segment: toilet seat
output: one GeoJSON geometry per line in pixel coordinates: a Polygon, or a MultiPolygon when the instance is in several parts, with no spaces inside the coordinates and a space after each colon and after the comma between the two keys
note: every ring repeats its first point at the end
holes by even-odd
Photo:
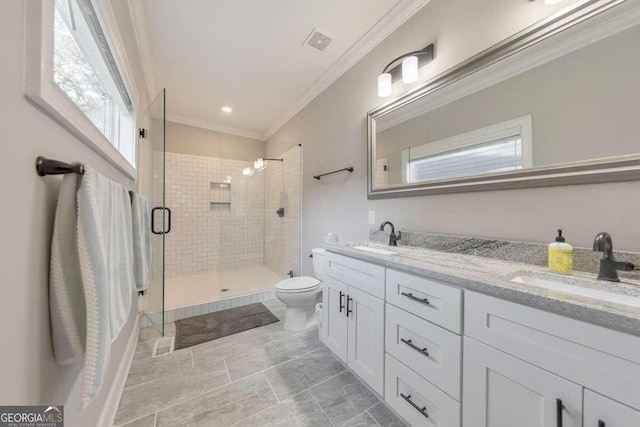
{"type": "Polygon", "coordinates": [[[276,285],[276,290],[280,292],[287,293],[299,293],[312,291],[317,289],[321,287],[321,283],[318,279],[311,277],[305,276],[297,277],[284,280],[280,282],[276,285]]]}

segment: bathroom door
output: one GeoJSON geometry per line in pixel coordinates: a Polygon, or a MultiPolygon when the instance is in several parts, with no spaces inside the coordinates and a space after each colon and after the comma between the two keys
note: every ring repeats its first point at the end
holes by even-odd
{"type": "Polygon", "coordinates": [[[144,114],[141,121],[144,132],[140,139],[139,186],[139,190],[148,197],[151,205],[152,258],[151,262],[150,283],[145,295],[142,306],[143,312],[151,324],[157,328],[160,333],[164,336],[164,319],[165,303],[164,299],[165,287],[165,254],[167,246],[166,236],[171,230],[171,210],[166,206],[165,185],[166,121],[165,117],[166,103],[166,89],[163,89],[153,101],[144,114]]]}

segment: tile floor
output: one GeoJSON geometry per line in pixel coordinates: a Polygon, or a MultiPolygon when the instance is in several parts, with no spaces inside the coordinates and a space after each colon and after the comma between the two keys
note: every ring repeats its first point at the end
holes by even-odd
{"type": "MultiPolygon", "coordinates": [[[[285,331],[282,327],[283,321],[154,358],[150,357],[158,334],[151,328],[142,329],[115,421],[115,425],[130,427],[199,426],[366,426],[405,426],[402,422],[366,387],[341,364],[319,340],[316,328],[296,333],[285,331]]],[[[283,318],[284,306],[278,301],[264,302],[278,317],[283,318]]],[[[168,335],[175,333],[175,324],[170,324],[168,335]]]]}

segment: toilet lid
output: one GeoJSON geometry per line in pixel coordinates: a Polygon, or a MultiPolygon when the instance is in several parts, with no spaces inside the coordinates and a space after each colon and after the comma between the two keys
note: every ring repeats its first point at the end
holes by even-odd
{"type": "Polygon", "coordinates": [[[303,276],[301,277],[297,277],[284,280],[280,282],[276,285],[276,289],[281,291],[288,292],[299,292],[309,290],[317,287],[320,285],[320,281],[312,277],[303,276]]]}

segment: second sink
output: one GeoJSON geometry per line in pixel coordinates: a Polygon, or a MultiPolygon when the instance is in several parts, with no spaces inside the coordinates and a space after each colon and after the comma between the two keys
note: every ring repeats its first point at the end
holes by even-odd
{"type": "Polygon", "coordinates": [[[560,292],[628,306],[636,308],[640,308],[640,298],[638,298],[620,293],[616,293],[605,290],[597,289],[603,286],[601,282],[573,277],[566,277],[550,274],[521,272],[513,278],[511,282],[560,292]]]}

